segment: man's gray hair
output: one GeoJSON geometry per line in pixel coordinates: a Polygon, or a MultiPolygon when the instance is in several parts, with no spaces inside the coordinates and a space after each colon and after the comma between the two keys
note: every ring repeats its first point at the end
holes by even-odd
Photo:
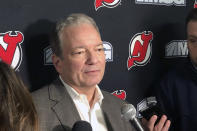
{"type": "Polygon", "coordinates": [[[51,40],[51,45],[53,53],[57,55],[58,57],[63,58],[62,53],[62,47],[60,37],[62,33],[62,32],[66,27],[78,25],[83,24],[88,24],[93,25],[100,35],[100,33],[98,27],[96,24],[96,22],[90,17],[84,14],[80,13],[72,13],[74,14],[70,14],[66,19],[63,19],[58,22],[57,23],[54,31],[53,32],[51,40]]]}

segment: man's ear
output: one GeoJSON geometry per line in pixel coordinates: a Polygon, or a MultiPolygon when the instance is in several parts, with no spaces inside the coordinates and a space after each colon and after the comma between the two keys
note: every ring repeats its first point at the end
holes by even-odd
{"type": "Polygon", "coordinates": [[[58,73],[61,74],[62,72],[62,68],[63,62],[61,58],[54,54],[52,56],[52,61],[55,68],[58,73]]]}

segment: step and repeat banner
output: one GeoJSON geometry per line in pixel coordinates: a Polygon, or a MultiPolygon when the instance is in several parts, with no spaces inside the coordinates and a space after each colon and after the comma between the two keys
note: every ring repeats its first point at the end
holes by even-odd
{"type": "Polygon", "coordinates": [[[51,57],[52,52],[49,46],[49,35],[55,22],[71,13],[84,13],[94,18],[100,30],[105,49],[106,59],[106,70],[104,78],[100,84],[100,88],[114,94],[118,97],[126,100],[136,106],[140,101],[152,91],[154,85],[170,67],[182,61],[187,57],[188,53],[185,29],[185,17],[190,10],[196,6],[195,0],[58,0],[54,1],[50,0],[7,0],[5,1],[1,1],[0,8],[0,59],[11,65],[22,78],[31,91],[36,90],[49,83],[57,76],[57,74],[52,64],[51,57]]]}

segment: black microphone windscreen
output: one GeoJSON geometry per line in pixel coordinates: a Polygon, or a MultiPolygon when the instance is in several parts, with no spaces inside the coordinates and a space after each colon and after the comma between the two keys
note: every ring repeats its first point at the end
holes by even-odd
{"type": "Polygon", "coordinates": [[[92,128],[89,122],[85,121],[77,121],[73,126],[72,131],[92,131],[92,128]]]}
{"type": "Polygon", "coordinates": [[[158,116],[158,120],[157,118],[155,125],[158,121],[159,123],[159,121],[161,117],[164,113],[161,108],[157,105],[157,102],[156,97],[152,97],[153,96],[143,99],[140,103],[139,102],[137,106],[138,108],[138,115],[139,117],[143,117],[147,119],[148,121],[153,115],[157,115],[158,116]]]}

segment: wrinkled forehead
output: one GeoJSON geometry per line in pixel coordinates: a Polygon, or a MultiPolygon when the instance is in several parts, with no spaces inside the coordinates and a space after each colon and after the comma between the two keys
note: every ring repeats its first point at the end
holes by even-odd
{"type": "Polygon", "coordinates": [[[76,46],[85,46],[86,44],[89,45],[95,45],[102,44],[100,33],[96,30],[94,26],[90,24],[82,24],[78,25],[74,25],[66,27],[62,30],[62,32],[59,37],[60,37],[60,41],[63,46],[63,44],[70,47],[71,45],[71,47],[76,46]]]}
{"type": "Polygon", "coordinates": [[[82,18],[78,18],[77,20],[70,21],[66,19],[65,21],[60,21],[58,24],[57,22],[56,29],[58,33],[59,36],[62,32],[64,30],[67,28],[71,27],[78,26],[85,24],[93,26],[97,31],[100,35],[100,33],[98,27],[95,22],[94,20],[86,19],[88,18],[80,17],[82,18]]]}

